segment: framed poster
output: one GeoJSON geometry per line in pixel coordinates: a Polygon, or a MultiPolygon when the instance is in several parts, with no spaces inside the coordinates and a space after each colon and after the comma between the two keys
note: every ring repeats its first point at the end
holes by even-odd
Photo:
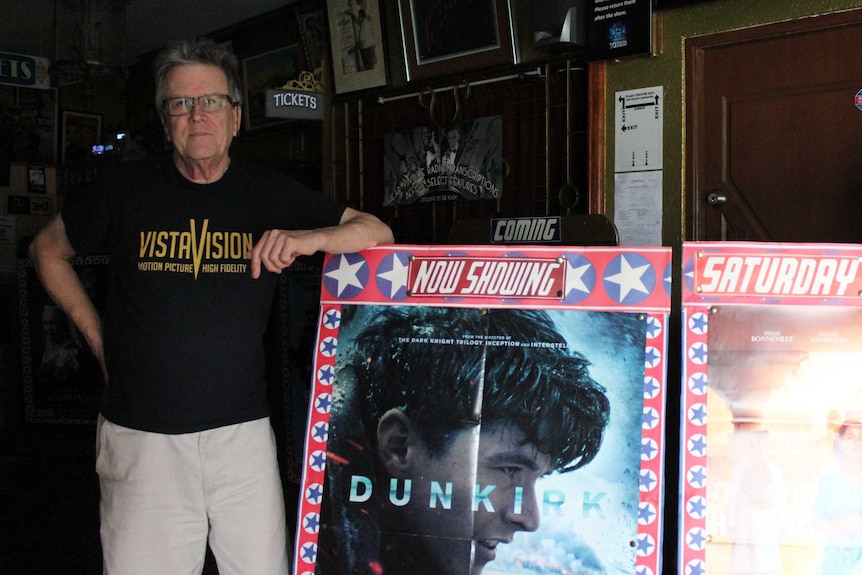
{"type": "Polygon", "coordinates": [[[266,117],[266,90],[279,88],[283,86],[290,80],[296,79],[304,68],[302,64],[303,56],[299,43],[247,58],[243,60],[244,102],[245,129],[251,130],[285,121],[279,119],[266,117]]]}
{"type": "Polygon", "coordinates": [[[357,93],[386,87],[388,83],[388,66],[382,13],[379,0],[327,0],[326,4],[334,88],[333,92],[335,96],[357,93]]]}
{"type": "Polygon", "coordinates": [[[420,0],[399,0],[402,37],[405,48],[408,81],[429,79],[484,67],[517,63],[517,54],[511,7],[508,0],[478,0],[471,2],[449,3],[431,3],[420,0]]]}
{"type": "Polygon", "coordinates": [[[421,202],[440,201],[498,199],[503,191],[504,167],[502,154],[503,142],[503,116],[491,116],[445,125],[422,125],[401,131],[385,133],[383,137],[384,206],[405,205],[421,202]]]}
{"type": "Polygon", "coordinates": [[[326,23],[323,9],[317,8],[304,7],[297,9],[296,13],[308,69],[314,73],[317,81],[322,82],[322,72],[324,57],[326,49],[326,39],[325,35],[326,23]]]}
{"type": "Polygon", "coordinates": [[[680,482],[680,573],[732,574],[756,565],[757,571],[788,574],[851,573],[857,569],[862,537],[852,526],[862,512],[859,478],[862,467],[862,381],[862,300],[861,245],[723,242],[684,244],[683,329],[683,418],[680,482]]]}
{"type": "MultiPolygon", "coordinates": [[[[96,422],[104,381],[99,364],[70,320],[45,293],[30,260],[18,260],[19,313],[21,340],[21,354],[26,420],[31,423],[83,424],[96,422]]],[[[103,310],[107,283],[108,256],[72,257],[73,267],[99,310],[103,310]]]]}
{"type": "Polygon", "coordinates": [[[61,135],[61,155],[60,160],[62,164],[79,163],[92,156],[94,146],[101,142],[101,115],[67,110],[62,112],[61,135]]]}
{"type": "Polygon", "coordinates": [[[293,572],[330,574],[372,572],[459,573],[526,573],[569,572],[574,565],[609,574],[658,571],[662,529],[664,374],[669,296],[670,249],[554,248],[543,247],[401,246],[325,257],[321,298],[293,572]]]}

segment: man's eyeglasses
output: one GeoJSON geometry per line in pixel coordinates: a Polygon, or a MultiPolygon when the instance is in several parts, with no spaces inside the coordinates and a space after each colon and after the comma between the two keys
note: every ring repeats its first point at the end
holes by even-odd
{"type": "Polygon", "coordinates": [[[190,114],[194,106],[198,106],[200,111],[206,113],[216,113],[224,109],[229,105],[232,106],[238,105],[231,100],[229,95],[216,93],[193,97],[176,97],[164,99],[162,103],[164,112],[170,116],[178,116],[190,114]]]}

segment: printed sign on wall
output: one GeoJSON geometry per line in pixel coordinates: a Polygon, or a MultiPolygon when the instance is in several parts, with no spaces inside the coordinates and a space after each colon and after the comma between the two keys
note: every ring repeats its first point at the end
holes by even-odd
{"type": "Polygon", "coordinates": [[[375,248],[356,254],[331,255],[324,261],[321,305],[294,560],[297,574],[396,573],[609,573],[659,572],[662,524],[664,386],[670,278],[670,249],[569,248],[561,247],[396,246],[375,248]]]}

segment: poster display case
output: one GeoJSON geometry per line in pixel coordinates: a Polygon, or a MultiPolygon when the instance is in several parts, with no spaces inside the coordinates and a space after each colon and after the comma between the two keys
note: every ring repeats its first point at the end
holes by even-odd
{"type": "Polygon", "coordinates": [[[852,573],[858,571],[862,536],[846,527],[862,514],[862,451],[856,445],[862,434],[862,334],[862,246],[846,244],[738,243],[685,243],[683,250],[683,348],[679,544],[679,573],[719,575],[753,571],[791,575],[817,573],[852,573]]]}
{"type": "Polygon", "coordinates": [[[418,573],[658,573],[661,559],[665,383],[671,264],[670,248],[418,246],[405,245],[376,247],[357,254],[327,255],[323,264],[320,308],[293,563],[296,574],[411,572],[418,573]]]}

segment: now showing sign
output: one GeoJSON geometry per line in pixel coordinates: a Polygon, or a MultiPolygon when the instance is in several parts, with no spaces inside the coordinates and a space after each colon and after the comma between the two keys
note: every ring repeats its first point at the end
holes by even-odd
{"type": "Polygon", "coordinates": [[[31,88],[46,89],[50,88],[50,79],[49,75],[50,63],[48,59],[40,57],[19,54],[0,52],[0,84],[4,84],[31,88]]]}

